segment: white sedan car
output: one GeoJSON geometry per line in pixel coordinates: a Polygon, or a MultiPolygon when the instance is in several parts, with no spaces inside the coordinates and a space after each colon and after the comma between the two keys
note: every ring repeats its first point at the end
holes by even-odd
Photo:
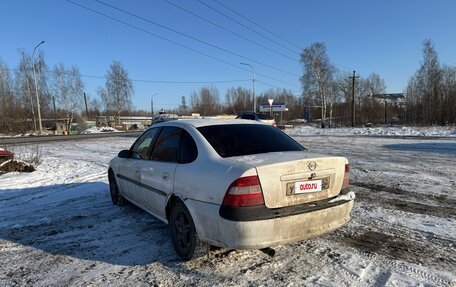
{"type": "Polygon", "coordinates": [[[279,244],[307,239],[337,229],[348,222],[353,205],[354,193],[348,191],[349,181],[348,160],[344,157],[327,156],[309,152],[301,145],[280,130],[272,126],[249,120],[180,120],[156,124],[144,132],[129,149],[121,151],[117,157],[111,160],[108,173],[112,200],[114,204],[122,205],[129,201],[166,223],[170,225],[172,241],[177,254],[186,260],[205,255],[209,245],[239,249],[261,249],[279,244]]]}

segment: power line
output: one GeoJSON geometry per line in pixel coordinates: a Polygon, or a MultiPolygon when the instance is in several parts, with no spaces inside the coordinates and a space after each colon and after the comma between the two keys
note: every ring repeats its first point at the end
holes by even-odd
{"type": "MultiPolygon", "coordinates": [[[[185,81],[163,80],[159,80],[137,79],[130,79],[131,81],[136,82],[160,83],[167,84],[208,84],[227,83],[244,82],[251,81],[251,79],[226,80],[204,81],[185,81]]],[[[94,75],[80,74],[81,77],[91,78],[104,79],[108,79],[104,76],[98,76],[94,75]]],[[[55,74],[55,72],[51,70],[42,70],[42,72],[49,74],[55,74]]],[[[4,70],[17,71],[22,69],[10,69],[2,68],[0,70],[4,70]]],[[[66,70],[64,74],[69,74],[66,70]]],[[[33,69],[25,69],[30,71],[33,69]]]]}
{"type": "Polygon", "coordinates": [[[199,2],[203,5],[212,10],[220,14],[241,26],[255,33],[272,42],[279,46],[280,46],[294,53],[299,55],[299,53],[294,50],[291,49],[277,41],[253,29],[231,17],[222,12],[206,3],[201,0],[196,0],[199,2]]]}
{"type": "Polygon", "coordinates": [[[98,11],[92,9],[83,5],[74,2],[70,0],[66,0],[66,1],[82,8],[90,11],[96,14],[100,15],[116,22],[120,23],[129,27],[143,32],[150,35],[161,39],[194,52],[212,59],[223,63],[231,66],[248,72],[249,70],[243,68],[238,66],[219,58],[215,57],[203,52],[197,50],[182,44],[146,30],[134,25],[125,22],[98,11]]]}
{"type": "Polygon", "coordinates": [[[293,61],[296,61],[296,59],[289,56],[280,52],[265,46],[259,43],[241,35],[224,27],[197,14],[179,5],[168,0],[163,0],[166,2],[171,5],[188,13],[200,19],[217,27],[244,40],[254,44],[265,49],[274,53],[282,56],[293,61]]]}
{"type": "Polygon", "coordinates": [[[274,88],[288,90],[292,92],[293,94],[297,93],[295,94],[300,94],[300,92],[299,91],[295,91],[290,89],[286,89],[283,87],[281,87],[267,83],[260,80],[255,80],[258,82],[263,84],[274,88]]]}
{"type": "Polygon", "coordinates": [[[261,25],[257,23],[245,16],[241,14],[233,9],[229,7],[225,4],[217,0],[212,0],[214,1],[228,10],[244,19],[258,27],[271,34],[282,40],[299,49],[302,50],[302,47],[291,42],[277,34],[268,29],[261,25]]]}
{"type": "MultiPolygon", "coordinates": [[[[203,52],[180,43],[149,31],[134,25],[128,23],[98,11],[77,3],[70,0],[65,0],[68,2],[79,7],[87,10],[116,22],[145,33],[171,43],[189,50],[196,53],[207,57],[217,61],[228,65],[243,71],[250,72],[250,70],[241,67],[219,58],[215,57],[203,52]]],[[[256,73],[256,74],[268,79],[276,81],[290,86],[294,86],[296,85],[265,75],[260,73],[256,73]]]]}
{"type": "MultiPolygon", "coordinates": [[[[214,1],[223,7],[242,18],[258,27],[284,41],[297,48],[301,50],[303,49],[302,47],[291,42],[276,33],[275,33],[263,26],[255,22],[247,17],[236,11],[230,7],[218,0],[212,0],[214,1]]],[[[339,64],[332,62],[333,65],[341,67],[347,69],[351,70],[355,69],[355,68],[339,64]]],[[[201,2],[201,0],[197,1],[201,2]]]]}
{"type": "Polygon", "coordinates": [[[172,32],[201,43],[230,54],[255,63],[278,71],[291,75],[300,77],[298,74],[292,73],[280,68],[275,67],[253,59],[243,56],[237,53],[218,46],[190,35],[181,32],[176,30],[160,24],[154,21],[144,18],[133,13],[117,7],[99,0],[93,0],[101,4],[136,18],[172,32]]]}

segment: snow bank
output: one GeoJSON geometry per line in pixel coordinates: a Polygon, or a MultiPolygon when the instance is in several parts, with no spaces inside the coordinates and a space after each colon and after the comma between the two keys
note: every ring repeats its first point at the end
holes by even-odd
{"type": "Polygon", "coordinates": [[[302,127],[297,127],[287,132],[291,135],[297,136],[308,135],[321,135],[344,136],[354,135],[373,136],[412,136],[435,137],[456,137],[456,130],[452,127],[389,127],[367,128],[337,128],[323,129],[307,126],[302,127]]]}
{"type": "Polygon", "coordinates": [[[95,133],[112,132],[120,132],[114,128],[110,127],[93,127],[88,129],[87,129],[82,132],[82,134],[91,134],[95,133]]]}

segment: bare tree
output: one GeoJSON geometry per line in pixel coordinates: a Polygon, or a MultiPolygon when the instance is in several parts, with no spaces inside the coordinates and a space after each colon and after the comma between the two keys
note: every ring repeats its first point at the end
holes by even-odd
{"type": "Polygon", "coordinates": [[[83,103],[83,93],[84,85],[82,82],[79,70],[76,66],[72,66],[68,72],[67,78],[68,84],[68,93],[70,113],[70,122],[72,122],[75,114],[79,114],[81,110],[83,103]]]}
{"type": "Polygon", "coordinates": [[[244,111],[252,109],[252,94],[250,90],[240,87],[232,88],[228,89],[225,95],[225,104],[227,105],[227,109],[228,113],[232,113],[236,114],[244,111]]]}
{"type": "Polygon", "coordinates": [[[71,104],[70,103],[69,93],[68,88],[69,90],[67,79],[67,73],[64,64],[60,62],[60,64],[53,67],[52,74],[52,88],[53,94],[57,102],[60,109],[67,113],[70,109],[71,104]]]}
{"type": "Polygon", "coordinates": [[[304,49],[301,55],[300,61],[304,66],[304,72],[301,80],[303,87],[303,96],[308,98],[314,103],[318,103],[321,107],[321,125],[323,129],[325,126],[327,98],[331,91],[335,68],[330,62],[329,58],[326,52],[326,47],[324,43],[317,42],[304,49]]]}
{"type": "Polygon", "coordinates": [[[377,122],[381,121],[381,116],[382,112],[381,104],[375,99],[375,95],[384,94],[386,91],[386,86],[384,80],[379,75],[375,73],[371,73],[366,80],[367,80],[367,91],[365,97],[365,101],[364,101],[366,108],[364,112],[367,116],[368,122],[372,123],[373,122],[377,122]]]}
{"type": "Polygon", "coordinates": [[[99,98],[94,98],[90,99],[89,95],[88,97],[89,107],[89,112],[88,116],[91,117],[93,117],[101,115],[102,105],[102,104],[99,98]]]}
{"type": "Polygon", "coordinates": [[[423,100],[425,121],[429,124],[435,123],[440,116],[441,110],[441,82],[442,78],[440,65],[437,53],[432,42],[427,38],[423,43],[423,62],[416,74],[417,81],[420,94],[423,100]]]}
{"type": "Polygon", "coordinates": [[[11,75],[7,65],[3,61],[0,57],[0,105],[1,109],[0,116],[0,132],[6,132],[11,133],[14,129],[14,120],[16,117],[15,112],[15,107],[13,89],[13,84],[11,75]]]}
{"type": "Polygon", "coordinates": [[[219,97],[219,93],[215,86],[211,86],[209,87],[204,87],[200,89],[199,93],[194,91],[191,95],[191,103],[193,111],[205,116],[218,114],[221,110],[221,107],[219,97]]]}
{"type": "Polygon", "coordinates": [[[32,69],[32,63],[30,55],[29,55],[22,51],[20,55],[20,59],[18,67],[15,74],[15,86],[16,92],[18,96],[18,100],[25,113],[21,116],[27,121],[26,129],[32,129],[37,130],[37,124],[35,112],[36,107],[36,103],[34,91],[34,83],[32,69]],[[26,120],[32,118],[31,124],[26,120]]]}
{"type": "Polygon", "coordinates": [[[445,103],[449,101],[446,97],[443,74],[443,70],[439,62],[437,53],[432,42],[428,39],[423,41],[423,60],[421,66],[409,82],[407,89],[407,103],[415,103],[415,107],[409,109],[415,110],[415,121],[426,124],[445,124],[447,121],[447,117],[445,103]]]}
{"type": "Polygon", "coordinates": [[[117,118],[117,122],[120,116],[122,110],[130,110],[132,106],[132,102],[131,99],[134,92],[132,81],[129,77],[126,69],[122,65],[119,61],[113,61],[108,70],[106,76],[105,90],[100,90],[102,100],[108,109],[112,109],[116,111],[117,118]]]}
{"type": "Polygon", "coordinates": [[[450,123],[456,123],[456,66],[450,66],[444,65],[442,69],[442,82],[443,86],[442,90],[444,102],[443,103],[443,112],[445,120],[445,124],[450,123]]]}

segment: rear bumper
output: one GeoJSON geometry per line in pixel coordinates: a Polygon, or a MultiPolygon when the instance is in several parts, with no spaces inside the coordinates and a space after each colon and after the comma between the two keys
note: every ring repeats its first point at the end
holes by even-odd
{"type": "Polygon", "coordinates": [[[258,249],[280,244],[298,241],[310,238],[324,234],[334,230],[348,223],[354,200],[340,201],[327,207],[309,211],[303,213],[265,219],[244,221],[227,220],[219,215],[219,206],[210,204],[188,200],[187,204],[194,220],[200,239],[216,246],[240,249],[258,249]]]}
{"type": "Polygon", "coordinates": [[[345,203],[353,199],[346,199],[348,200],[343,200],[332,202],[329,200],[325,200],[319,201],[315,203],[305,204],[296,205],[282,208],[278,208],[272,209],[268,208],[264,205],[247,207],[233,207],[221,206],[219,211],[219,215],[224,219],[234,221],[249,221],[264,220],[284,217],[317,211],[319,210],[331,208],[345,203]]]}

